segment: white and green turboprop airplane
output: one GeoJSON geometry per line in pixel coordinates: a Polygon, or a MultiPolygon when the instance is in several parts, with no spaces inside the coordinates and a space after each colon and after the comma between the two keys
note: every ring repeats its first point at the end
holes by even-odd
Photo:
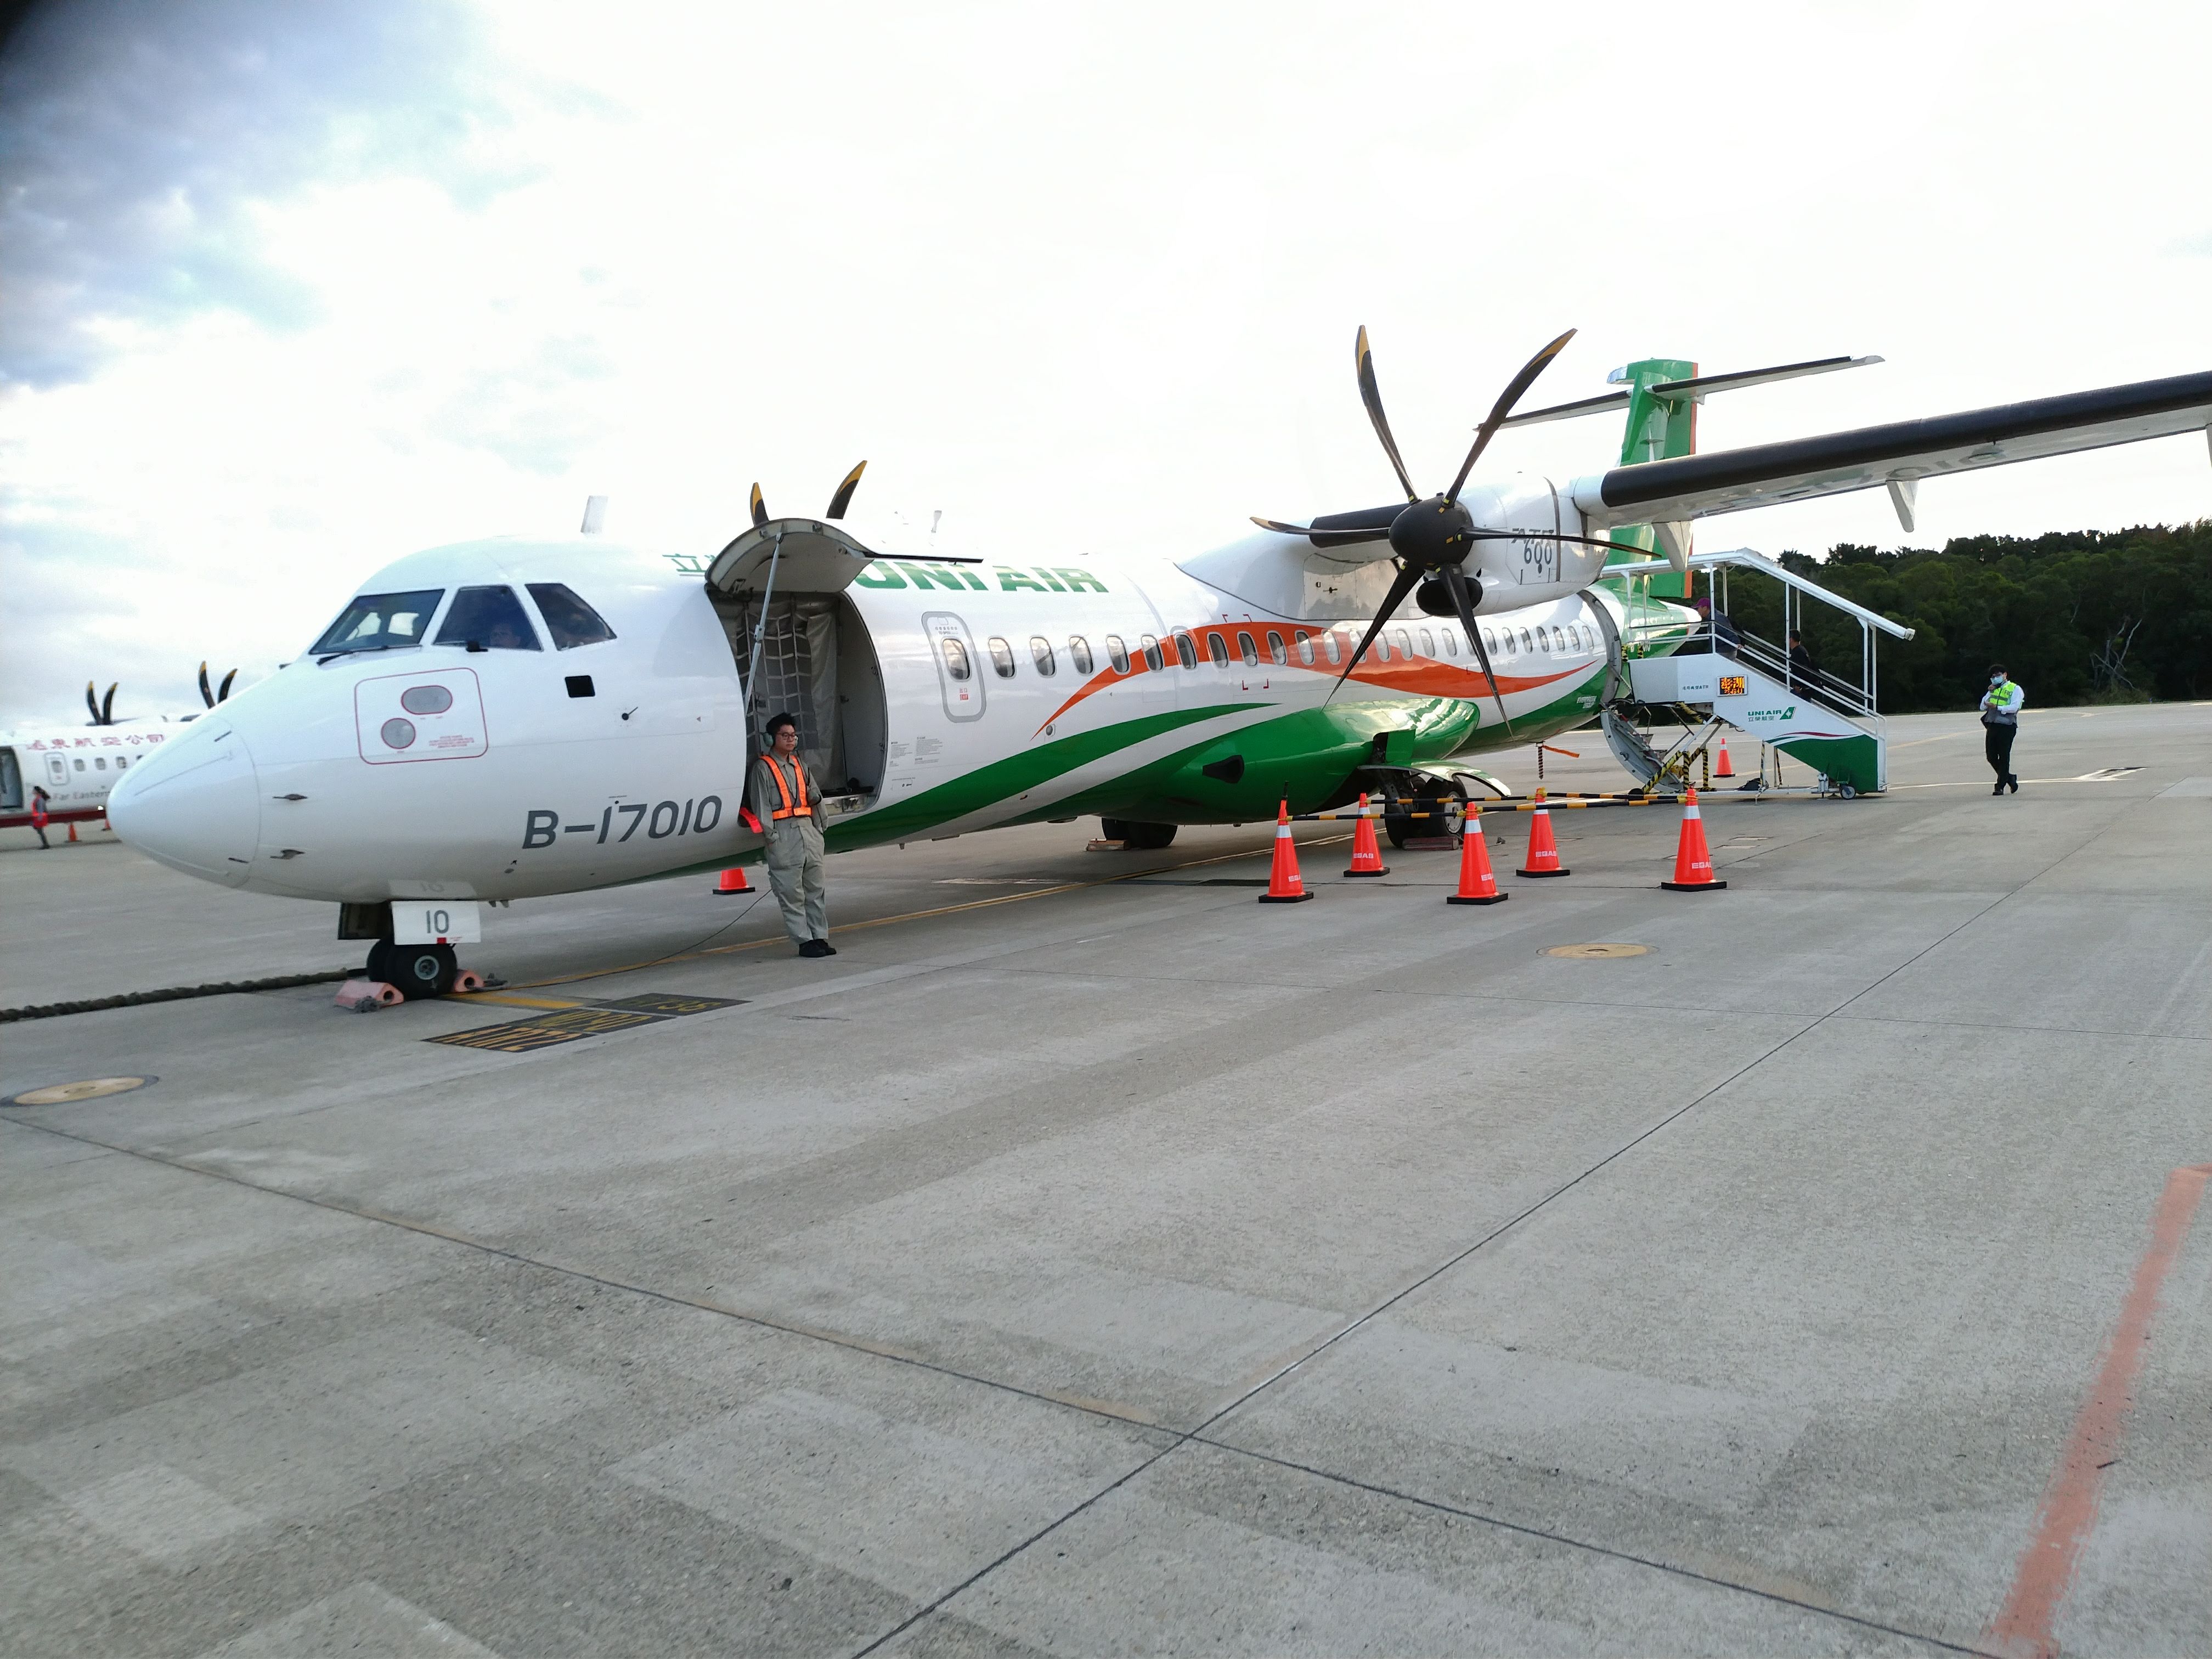
{"type": "Polygon", "coordinates": [[[1905,515],[1922,477],[2212,428],[2212,373],[1728,452],[1690,454],[1696,404],[1713,392],[1874,360],[1840,359],[1701,379],[1692,364],[1655,360],[1615,374],[1626,390],[1516,416],[1517,399],[1570,336],[1540,351],[1497,402],[1449,489],[1424,497],[1397,453],[1362,330],[1355,355],[1360,392],[1407,500],[1261,531],[1194,557],[1085,557],[1040,546],[1030,564],[961,558],[896,522],[866,531],[844,517],[862,470],[854,467],[822,517],[771,518],[754,489],[752,524],[714,557],[621,546],[596,533],[596,501],[577,538],[478,541],[416,552],[375,574],[300,659],[215,709],[130,769],[106,803],[121,837],[168,866],[225,885],[342,905],[340,937],[374,939],[368,971],[413,996],[441,993],[458,971],[453,945],[479,938],[477,905],[730,867],[758,857],[762,843],[738,811],[758,724],[778,708],[797,714],[805,757],[835,796],[831,851],[1097,813],[1132,845],[1164,847],[1177,824],[1246,822],[1346,802],[1362,790],[1443,793],[1451,762],[1576,727],[1622,682],[1623,629],[1658,653],[1684,642],[1695,613],[1600,583],[1607,562],[1656,546],[1682,570],[1698,517],[1887,484],[1905,515]],[[1524,475],[1471,485],[1482,450],[1502,427],[1619,408],[1629,416],[1621,466],[1562,484],[1524,475]]]}

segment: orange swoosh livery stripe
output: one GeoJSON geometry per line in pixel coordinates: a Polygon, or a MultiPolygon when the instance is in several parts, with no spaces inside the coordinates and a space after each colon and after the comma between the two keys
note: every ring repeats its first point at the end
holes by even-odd
{"type": "MultiPolygon", "coordinates": [[[[1490,696],[1492,682],[1476,670],[1430,658],[1395,656],[1390,662],[1380,662],[1371,652],[1350,678],[1359,683],[1408,696],[1453,698],[1474,702],[1490,696]]],[[[1153,672],[1140,652],[1132,653],[1127,673],[1108,666],[1095,674],[1067,699],[1032,733],[1038,736],[1070,710],[1099,691],[1153,672]]],[[[1235,635],[1255,631],[1255,624],[1205,625],[1185,629],[1197,642],[1201,659],[1210,660],[1209,638],[1218,635],[1235,667],[1240,656],[1235,635]]],[[[1593,668],[1594,663],[1547,673],[1528,675],[1498,674],[1494,681],[1497,691],[1504,696],[1539,688],[1593,668]]],[[[1294,659],[1285,665],[1263,660],[1249,673],[1295,672],[1336,678],[1336,667],[1319,661],[1310,667],[1294,659]]],[[[1323,629],[1339,635],[1340,653],[1347,655],[1358,640],[1340,630],[1323,629]]],[[[1160,643],[1164,655],[1173,655],[1172,635],[1160,643]]],[[[1256,631],[1264,634],[1266,624],[1257,624],[1256,631]]]]}

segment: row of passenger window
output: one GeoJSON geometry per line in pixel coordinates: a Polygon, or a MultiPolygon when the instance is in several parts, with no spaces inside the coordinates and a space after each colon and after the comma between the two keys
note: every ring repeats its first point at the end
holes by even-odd
{"type": "MultiPolygon", "coordinates": [[[[1599,649],[1600,641],[1594,627],[1580,624],[1482,629],[1484,645],[1494,661],[1526,653],[1561,653],[1599,649]]],[[[1304,665],[1316,666],[1322,654],[1331,665],[1341,664],[1357,646],[1357,636],[1340,629],[1322,630],[1317,636],[1305,629],[1294,629],[1288,644],[1281,630],[1263,629],[1267,658],[1275,666],[1288,666],[1293,648],[1304,665]]],[[[1398,626],[1378,634],[1369,654],[1386,663],[1395,654],[1411,661],[1416,655],[1413,634],[1418,632],[1420,656],[1433,659],[1438,657],[1438,635],[1445,659],[1460,656],[1461,642],[1455,629],[1398,626]]],[[[1151,635],[1139,635],[1138,651],[1150,669],[1164,670],[1170,650],[1185,670],[1198,667],[1201,650],[1191,634],[1176,629],[1167,646],[1151,635]]],[[[966,647],[958,640],[945,637],[940,643],[948,674],[955,680],[967,680],[973,672],[966,647]]],[[[1000,678],[1013,678],[1018,666],[1015,650],[1006,638],[993,635],[986,642],[994,671],[1000,678]]],[[[1054,643],[1044,636],[1031,636],[1028,646],[1034,667],[1042,677],[1055,675],[1059,663],[1054,643]]],[[[1079,635],[1068,638],[1066,649],[1073,671],[1086,677],[1094,672],[1095,659],[1088,639],[1079,635]]],[[[1225,629],[1208,629],[1204,651],[1215,667],[1228,668],[1233,653],[1225,629]]],[[[1237,629],[1233,655],[1245,668],[1259,667],[1261,648],[1251,630],[1237,629]]],[[[1109,634],[1103,640],[1107,658],[1116,673],[1130,672],[1132,655],[1121,637],[1109,634]]]]}

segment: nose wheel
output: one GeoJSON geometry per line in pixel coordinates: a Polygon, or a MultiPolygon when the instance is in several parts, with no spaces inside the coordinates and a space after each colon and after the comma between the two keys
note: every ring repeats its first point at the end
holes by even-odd
{"type": "Polygon", "coordinates": [[[451,946],[443,945],[402,945],[380,941],[371,947],[366,969],[368,978],[392,984],[409,1000],[441,996],[451,989],[459,973],[456,954],[451,946]]]}

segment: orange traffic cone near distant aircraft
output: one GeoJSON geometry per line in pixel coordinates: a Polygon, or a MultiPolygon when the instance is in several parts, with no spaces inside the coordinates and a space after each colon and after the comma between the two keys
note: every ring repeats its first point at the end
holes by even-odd
{"type": "Polygon", "coordinates": [[[1686,792],[1674,878],[1660,884],[1666,890],[1686,891],[1718,890],[1729,884],[1715,877],[1693,787],[1686,792]]]}
{"type": "Polygon", "coordinates": [[[1526,865],[1516,872],[1522,877],[1563,877],[1571,873],[1560,862],[1547,807],[1545,788],[1540,785],[1535,792],[1526,865]]]}
{"type": "Polygon", "coordinates": [[[72,821],[67,824],[67,842],[75,843],[79,841],[76,823],[72,821]]]}
{"type": "Polygon", "coordinates": [[[1369,814],[1368,797],[1364,792],[1359,798],[1358,823],[1354,836],[1354,847],[1351,864],[1344,872],[1346,877],[1380,877],[1388,873],[1388,867],[1382,863],[1372,817],[1369,814]]]}
{"type": "Polygon", "coordinates": [[[1462,842],[1462,860],[1458,892],[1447,896],[1448,904],[1489,905],[1505,901],[1510,896],[1498,890],[1488,858],[1478,808],[1471,801],[1467,807],[1462,842]]]}
{"type": "Polygon", "coordinates": [[[1726,739],[1723,738],[1720,743],[1718,754],[1713,774],[1716,778],[1728,778],[1735,775],[1729,753],[1726,739]]]}
{"type": "Polygon", "coordinates": [[[750,886],[744,869],[741,866],[725,869],[721,872],[714,892],[718,896],[739,896],[750,894],[756,890],[750,886]]]}
{"type": "Polygon", "coordinates": [[[1302,902],[1315,896],[1304,888],[1295,852],[1285,799],[1280,806],[1268,887],[1257,901],[1263,903],[1302,902]]]}

